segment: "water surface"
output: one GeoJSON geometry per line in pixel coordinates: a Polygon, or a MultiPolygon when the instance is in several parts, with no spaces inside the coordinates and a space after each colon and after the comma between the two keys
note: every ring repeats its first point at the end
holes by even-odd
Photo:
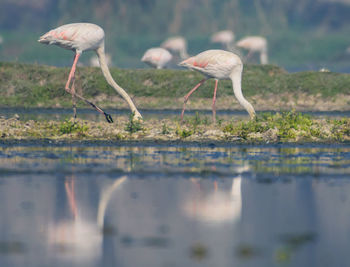
{"type": "Polygon", "coordinates": [[[349,266],[350,262],[348,255],[350,220],[350,185],[348,176],[350,172],[350,145],[291,145],[259,146],[237,145],[233,146],[197,145],[176,146],[150,144],[146,145],[105,144],[93,145],[54,145],[33,142],[25,145],[1,144],[0,149],[0,266],[198,266],[349,266]]]}

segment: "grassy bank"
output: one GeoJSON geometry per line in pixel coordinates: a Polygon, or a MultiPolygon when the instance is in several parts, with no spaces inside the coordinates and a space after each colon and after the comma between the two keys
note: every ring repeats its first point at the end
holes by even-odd
{"type": "Polygon", "coordinates": [[[142,122],[134,122],[124,116],[116,118],[115,122],[111,124],[104,122],[93,122],[85,120],[45,121],[22,121],[15,117],[8,119],[0,118],[0,140],[4,141],[19,140],[43,139],[69,141],[91,140],[130,141],[179,141],[183,142],[190,141],[216,141],[250,143],[305,142],[345,142],[350,140],[350,119],[317,119],[310,116],[295,112],[285,112],[275,114],[265,113],[250,121],[224,121],[220,120],[214,125],[208,117],[201,117],[198,113],[194,116],[187,116],[183,124],[177,119],[149,119],[142,122]]]}
{"type": "MultiPolygon", "coordinates": [[[[350,102],[348,94],[350,90],[350,75],[330,72],[310,72],[288,73],[275,65],[246,65],[243,74],[243,93],[253,104],[257,110],[288,110],[292,108],[296,110],[347,110],[350,102]]],[[[0,66],[0,106],[45,107],[71,107],[71,97],[63,90],[70,69],[45,66],[2,62],[0,66]]],[[[199,73],[186,70],[165,70],[143,69],[136,70],[112,68],[111,72],[116,81],[133,97],[137,105],[142,108],[181,108],[184,95],[203,77],[199,73]]],[[[121,108],[127,107],[125,102],[120,99],[115,92],[106,82],[99,68],[81,67],[77,71],[76,87],[78,92],[104,107],[121,108]]],[[[210,80],[203,85],[190,99],[189,108],[211,108],[211,99],[213,91],[214,81],[210,80]]],[[[218,108],[225,109],[241,108],[234,99],[230,81],[220,81],[218,93],[218,108]]],[[[82,107],[85,103],[79,103],[82,107]]]]}

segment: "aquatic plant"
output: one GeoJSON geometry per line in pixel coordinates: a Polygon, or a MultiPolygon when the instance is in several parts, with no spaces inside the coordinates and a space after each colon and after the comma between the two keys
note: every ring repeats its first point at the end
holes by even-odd
{"type": "Polygon", "coordinates": [[[134,113],[131,113],[129,117],[129,121],[127,123],[125,127],[125,131],[129,132],[130,134],[143,130],[142,123],[140,120],[135,120],[134,117],[134,113]]]}
{"type": "Polygon", "coordinates": [[[162,134],[169,134],[171,129],[168,127],[166,123],[163,123],[162,128],[162,134]]]}
{"type": "Polygon", "coordinates": [[[194,130],[187,129],[185,128],[181,128],[179,124],[177,122],[177,125],[175,133],[181,138],[185,138],[191,136],[194,132],[194,130]]]}
{"type": "Polygon", "coordinates": [[[87,125],[81,124],[77,122],[75,122],[71,120],[65,120],[58,125],[59,134],[66,134],[77,133],[83,135],[85,135],[89,128],[87,125]]]}
{"type": "Polygon", "coordinates": [[[336,140],[349,140],[350,138],[350,119],[348,118],[340,118],[342,119],[328,120],[328,123],[333,126],[331,130],[336,140]]]}
{"type": "Polygon", "coordinates": [[[320,138],[322,134],[318,127],[317,123],[312,118],[310,115],[300,113],[293,111],[285,112],[273,114],[269,113],[264,113],[258,116],[253,120],[246,122],[241,122],[237,125],[233,123],[226,125],[222,131],[232,134],[234,134],[244,139],[266,139],[271,138],[277,140],[296,140],[302,138],[320,138]]]}
{"type": "Polygon", "coordinates": [[[188,121],[191,124],[195,127],[199,125],[209,125],[210,123],[210,122],[207,116],[201,117],[199,113],[200,112],[196,112],[194,117],[190,117],[188,121]]]}

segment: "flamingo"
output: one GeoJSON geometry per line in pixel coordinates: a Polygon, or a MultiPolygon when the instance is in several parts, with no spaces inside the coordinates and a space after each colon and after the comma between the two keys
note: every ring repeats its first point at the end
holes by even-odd
{"type": "Polygon", "coordinates": [[[178,53],[181,59],[185,59],[188,58],[187,49],[187,44],[186,39],[180,36],[175,36],[169,38],[162,43],[161,46],[162,47],[166,49],[172,51],[170,52],[178,53]]]}
{"type": "Polygon", "coordinates": [[[233,32],[229,30],[224,30],[214,33],[211,37],[211,42],[214,43],[219,43],[226,49],[230,51],[232,50],[235,37],[233,32]]]}
{"type": "Polygon", "coordinates": [[[260,60],[261,64],[268,64],[267,47],[267,42],[266,38],[259,36],[248,36],[236,42],[236,46],[239,47],[246,49],[249,51],[247,57],[247,61],[255,51],[260,53],[260,60]]]}
{"type": "Polygon", "coordinates": [[[73,103],[74,117],[76,117],[75,100],[75,96],[85,101],[94,107],[99,112],[105,115],[108,122],[113,122],[113,121],[110,115],[106,113],[95,105],[84,98],[76,94],[74,86],[76,66],[79,58],[83,51],[94,50],[98,56],[102,72],[109,85],[113,87],[122,97],[128,104],[133,114],[133,119],[139,120],[143,119],[130,97],[123,88],[118,85],[111,76],[106,60],[104,49],[104,30],[97,25],[89,23],[74,23],[63,25],[46,33],[39,38],[38,42],[45,44],[54,44],[66,49],[73,50],[75,53],[73,64],[71,68],[67,82],[65,86],[65,90],[72,95],[73,103]],[[69,87],[72,82],[71,88],[69,87]]]}
{"type": "Polygon", "coordinates": [[[178,64],[180,65],[199,72],[205,75],[205,78],[200,81],[184,98],[184,103],[181,118],[182,121],[186,104],[190,95],[202,85],[207,80],[211,78],[215,78],[215,85],[212,106],[212,110],[213,122],[216,123],[216,114],[215,107],[217,88],[219,79],[230,79],[232,82],[234,95],[235,95],[239,103],[246,109],[249,114],[251,119],[255,117],[255,111],[253,107],[243,96],[241,88],[241,79],[243,67],[243,64],[241,60],[236,54],[222,50],[208,50],[189,58],[178,64]]]}
{"type": "Polygon", "coordinates": [[[171,61],[172,57],[172,56],[169,51],[163,48],[159,47],[155,48],[151,48],[146,51],[143,56],[141,60],[141,61],[146,63],[151,66],[156,68],[159,69],[163,68],[167,63],[171,61]]]}

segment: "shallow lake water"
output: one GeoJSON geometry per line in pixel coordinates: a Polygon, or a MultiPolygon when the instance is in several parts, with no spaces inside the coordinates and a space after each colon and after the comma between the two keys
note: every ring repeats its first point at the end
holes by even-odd
{"type": "Polygon", "coordinates": [[[299,266],[349,266],[350,228],[350,145],[271,145],[261,146],[190,143],[186,145],[162,144],[108,143],[52,144],[45,142],[31,142],[16,145],[0,143],[0,266],[134,266],[174,267],[179,266],[299,266]]]}

